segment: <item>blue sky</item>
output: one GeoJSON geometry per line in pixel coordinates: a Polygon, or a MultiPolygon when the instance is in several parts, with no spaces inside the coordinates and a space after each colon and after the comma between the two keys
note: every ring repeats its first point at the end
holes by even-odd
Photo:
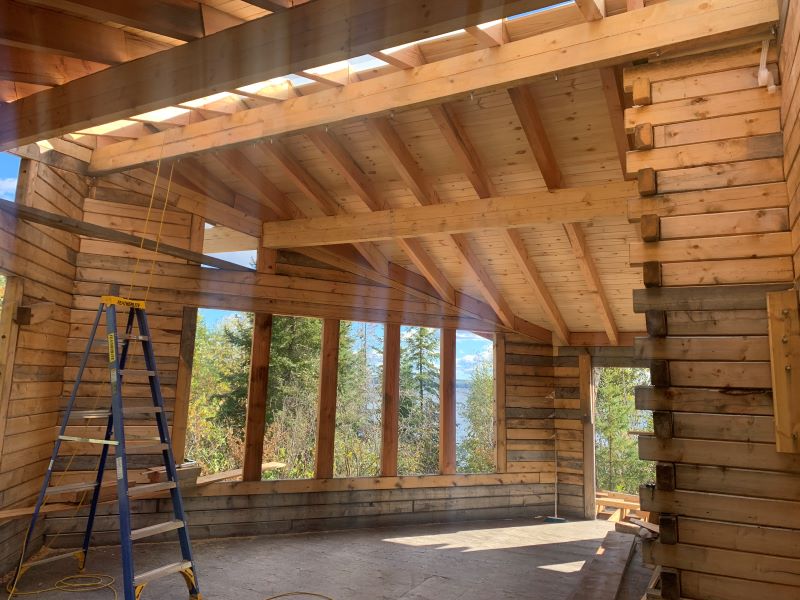
{"type": "Polygon", "coordinates": [[[20,159],[10,154],[0,152],[0,198],[10,200],[14,199],[15,192],[20,159]]]}

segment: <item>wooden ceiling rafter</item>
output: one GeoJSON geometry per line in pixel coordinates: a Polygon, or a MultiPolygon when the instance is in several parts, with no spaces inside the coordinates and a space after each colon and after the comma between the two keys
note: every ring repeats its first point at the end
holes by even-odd
{"type": "MultiPolygon", "coordinates": [[[[526,135],[534,157],[547,186],[551,190],[560,188],[564,182],[558,162],[548,138],[531,89],[527,86],[509,89],[513,104],[526,135]]],[[[599,275],[584,236],[581,223],[566,223],[564,227],[588,288],[594,295],[598,311],[611,344],[619,345],[619,333],[612,310],[609,304],[599,275]]]]}
{"type": "Polygon", "coordinates": [[[484,26],[472,26],[465,28],[465,31],[477,41],[479,45],[486,48],[499,46],[511,41],[505,24],[505,20],[501,20],[484,26]]]}
{"type": "MultiPolygon", "coordinates": [[[[389,208],[384,199],[380,197],[374,185],[343,146],[330,133],[320,130],[309,132],[308,136],[315,145],[335,168],[371,211],[383,210],[389,208]]],[[[417,240],[411,238],[395,240],[414,265],[443,299],[455,305],[457,301],[455,290],[430,255],[417,240]]]]}
{"type": "Polygon", "coordinates": [[[564,228],[589,290],[594,296],[599,315],[611,345],[619,345],[620,335],[615,319],[596,266],[589,249],[581,224],[577,223],[564,224],[564,228]]]}
{"type": "Polygon", "coordinates": [[[631,141],[629,135],[625,129],[624,118],[624,112],[626,105],[620,69],[616,67],[602,67],[599,71],[603,93],[606,101],[615,144],[619,159],[623,177],[629,180],[634,179],[636,175],[627,173],[626,153],[631,149],[631,141]]]}
{"type": "MultiPolygon", "coordinates": [[[[291,179],[295,186],[314,202],[325,215],[331,216],[343,212],[338,204],[327,191],[291,154],[281,141],[272,141],[268,143],[259,145],[264,154],[276,162],[286,176],[291,179]]],[[[375,244],[368,242],[355,244],[354,246],[367,262],[379,273],[385,276],[389,274],[389,264],[386,258],[375,244]]]]}
{"type": "MultiPolygon", "coordinates": [[[[421,205],[439,204],[440,200],[433,186],[427,179],[419,167],[408,149],[388,119],[384,118],[368,119],[367,127],[407,186],[421,205]]],[[[520,320],[515,316],[508,303],[492,281],[473,249],[470,241],[465,234],[449,234],[449,239],[456,248],[460,262],[469,271],[482,295],[504,324],[511,329],[518,329],[520,320]]],[[[551,331],[533,325],[539,338],[552,338],[551,331]]]]}
{"type": "MultiPolygon", "coordinates": [[[[430,106],[429,110],[444,137],[480,198],[488,198],[496,195],[496,190],[465,130],[450,106],[446,105],[430,106]]],[[[504,241],[515,262],[531,287],[553,330],[564,343],[568,342],[570,333],[561,313],[527,250],[523,238],[517,229],[504,229],[502,232],[504,241]]]]}
{"type": "Polygon", "coordinates": [[[0,107],[0,148],[6,149],[57,136],[120,118],[127,118],[132,113],[154,110],[201,97],[214,91],[232,89],[374,52],[499,18],[550,5],[553,0],[487,0],[464,8],[460,3],[430,3],[425,0],[410,0],[377,4],[371,0],[318,0],[275,14],[270,14],[172,48],[167,51],[114,66],[100,77],[82,78],[63,84],[69,88],[52,94],[47,90],[0,107]],[[137,94],[124,93],[119,86],[139,85],[137,94]],[[158,85],[144,84],[156,72],[162,73],[158,85]],[[29,123],[25,126],[6,131],[5,122],[29,123]],[[207,57],[201,67],[195,57],[199,55],[207,57]],[[320,20],[319,13],[332,16],[320,20]],[[39,117],[25,116],[28,110],[39,117]],[[285,52],[288,43],[293,52],[285,52]]]}
{"type": "MultiPolygon", "coordinates": [[[[584,67],[604,66],[612,62],[646,55],[653,50],[689,41],[712,43],[743,31],[768,31],[777,18],[777,12],[771,0],[759,0],[746,11],[735,10],[743,3],[755,0],[724,0],[713,4],[695,0],[688,5],[646,7],[644,15],[623,13],[592,23],[584,23],[561,29],[563,35],[541,34],[507,43],[500,51],[481,50],[416,67],[411,80],[406,72],[392,72],[373,79],[367,79],[339,88],[326,90],[278,104],[260,107],[229,117],[219,117],[201,129],[188,126],[181,135],[155,136],[114,144],[98,151],[93,158],[91,172],[97,173],[134,166],[151,160],[157,148],[166,157],[187,151],[199,152],[213,148],[221,143],[236,144],[338,122],[347,119],[376,117],[401,107],[409,107],[444,101],[478,90],[518,86],[541,75],[584,67]],[[682,28],[666,27],[681,17],[682,28]],[[713,32],[706,26],[710,18],[716,23],[713,32]],[[394,92],[399,86],[403,94],[394,92]]],[[[25,129],[7,133],[0,124],[0,149],[11,137],[26,142],[25,129]]],[[[40,135],[52,133],[40,119],[40,135]]],[[[0,106],[0,118],[4,109],[12,105],[0,106]]]]}

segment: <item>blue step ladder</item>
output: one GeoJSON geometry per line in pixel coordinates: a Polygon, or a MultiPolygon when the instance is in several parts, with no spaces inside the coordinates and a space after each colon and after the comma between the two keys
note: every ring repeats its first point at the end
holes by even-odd
{"type": "Polygon", "coordinates": [[[82,571],[85,567],[109,449],[114,448],[124,592],[124,600],[139,600],[147,583],[179,572],[186,582],[191,600],[201,599],[177,474],[149,327],[144,302],[111,295],[102,297],[79,368],[26,537],[23,552],[28,548],[42,507],[47,497],[67,493],[93,493],[82,549],[28,563],[22,562],[15,576],[16,581],[31,567],[75,556],[82,571]],[[155,417],[159,438],[131,439],[126,443],[146,441],[147,446],[136,445],[131,447],[160,449],[166,471],[166,481],[129,487],[124,419],[128,415],[155,417]],[[73,410],[79,386],[91,352],[103,314],[106,320],[111,393],[111,410],[73,410]],[[55,486],[49,486],[63,442],[103,445],[95,481],[55,486]],[[176,531],[180,545],[181,560],[141,574],[134,573],[133,542],[171,531],[176,531]],[[153,403],[151,407],[123,407],[122,386],[131,342],[140,340],[153,403]],[[171,495],[174,518],[166,522],[138,529],[131,529],[130,503],[132,499],[166,491],[171,495]],[[105,438],[95,439],[66,435],[68,424],[87,419],[106,419],[105,438]],[[125,331],[120,341],[117,332],[117,307],[129,310],[125,331]],[[139,333],[134,335],[134,323],[139,333]]]}

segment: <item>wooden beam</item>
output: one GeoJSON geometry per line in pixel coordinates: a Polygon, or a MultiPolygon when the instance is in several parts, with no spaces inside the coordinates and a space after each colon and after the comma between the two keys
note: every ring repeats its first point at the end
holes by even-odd
{"type": "MultiPolygon", "coordinates": [[[[451,109],[446,106],[434,106],[429,109],[440,130],[457,158],[479,197],[488,198],[495,194],[495,189],[482,164],[480,158],[472,145],[466,132],[451,109]]],[[[565,343],[569,340],[569,332],[559,311],[536,267],[527,252],[519,232],[512,230],[503,230],[503,237],[516,263],[527,279],[554,329],[565,343]]]]}
{"type": "Polygon", "coordinates": [[[86,76],[106,68],[105,64],[69,57],[39,52],[25,48],[10,47],[0,45],[0,78],[7,81],[40,86],[56,86],[64,84],[71,80],[86,76]]]}
{"type": "MultiPolygon", "coordinates": [[[[254,324],[252,337],[245,431],[245,449],[242,472],[244,481],[259,481],[262,477],[263,448],[266,429],[266,416],[268,400],[270,352],[273,324],[273,314],[258,312],[254,316],[254,324]]],[[[260,247],[257,253],[256,268],[258,272],[275,274],[276,252],[260,247]]]]}
{"type": "Polygon", "coordinates": [[[391,65],[401,69],[406,69],[419,66],[427,62],[419,45],[415,43],[390,52],[382,51],[371,53],[371,55],[391,65]]]}
{"type": "Polygon", "coordinates": [[[179,3],[161,0],[27,0],[27,3],[63,10],[82,15],[99,22],[112,22],[186,41],[196,39],[204,36],[202,5],[197,2],[185,0],[179,3]]]}
{"type": "Polygon", "coordinates": [[[577,223],[569,223],[564,226],[575,256],[583,273],[588,289],[593,295],[605,330],[612,345],[618,345],[620,340],[619,334],[611,308],[609,304],[598,272],[589,250],[581,225],[577,223]]]}
{"type": "Polygon", "coordinates": [[[606,14],[605,0],[575,0],[577,6],[587,21],[596,21],[604,18],[606,14]]]}
{"type": "Polygon", "coordinates": [[[23,288],[24,280],[20,277],[7,278],[3,301],[3,309],[0,313],[0,435],[0,452],[2,452],[6,437],[5,433],[8,420],[8,409],[12,395],[12,388],[13,374],[16,357],[19,326],[13,319],[16,308],[23,302],[23,288]]]}
{"type": "Polygon", "coordinates": [[[441,475],[455,474],[456,470],[456,422],[457,418],[456,395],[456,331],[452,329],[442,329],[440,340],[440,413],[439,436],[439,469],[441,475]]]}
{"type": "Polygon", "coordinates": [[[465,7],[459,3],[441,2],[432,4],[425,0],[317,0],[288,11],[266,16],[142,59],[121,64],[82,81],[72,81],[62,90],[46,90],[0,108],[0,151],[28,143],[57,136],[94,125],[206,96],[216,91],[232,89],[395,46],[465,27],[547,6],[553,0],[488,0],[465,7]]]}
{"type": "Polygon", "coordinates": [[[170,45],[138,37],[126,31],[56,11],[23,4],[10,0],[4,0],[0,5],[0,42],[6,45],[24,48],[107,64],[117,64],[169,48],[170,45]]]}
{"type": "Polygon", "coordinates": [[[487,48],[501,45],[511,41],[506,28],[505,21],[502,20],[491,25],[482,27],[476,26],[466,27],[465,31],[474,38],[482,46],[487,48]]]}
{"type": "Polygon", "coordinates": [[[595,502],[596,494],[595,471],[595,420],[593,379],[592,368],[592,356],[587,352],[578,355],[580,408],[583,427],[583,487],[584,519],[596,519],[596,509],[595,502]]]}
{"type": "Polygon", "coordinates": [[[627,213],[626,199],[635,193],[635,182],[621,182],[589,187],[535,192],[517,196],[503,196],[372,212],[267,223],[263,225],[265,243],[272,248],[309,247],[444,234],[456,234],[493,229],[504,229],[540,225],[625,217],[627,213]]]}
{"type": "Polygon", "coordinates": [[[783,453],[800,453],[800,407],[797,400],[800,389],[800,313],[797,290],[791,290],[767,294],[767,305],[769,321],[769,339],[773,393],[776,451],[783,453]]]}
{"type": "MultiPolygon", "coordinates": [[[[325,189],[289,152],[287,148],[280,142],[275,142],[261,145],[266,155],[275,160],[284,172],[305,195],[316,203],[319,209],[325,214],[330,216],[339,214],[343,212],[338,204],[328,193],[325,189]]],[[[375,271],[383,275],[388,275],[388,261],[376,246],[370,243],[356,243],[355,248],[375,271]]]]}
{"type": "Polygon", "coordinates": [[[332,478],[334,469],[335,428],[336,414],[340,321],[336,319],[324,319],[322,330],[322,342],[320,372],[320,385],[315,462],[315,478],[320,479],[332,478]]]}
{"type": "MultiPolygon", "coordinates": [[[[367,126],[420,204],[424,206],[439,205],[440,200],[432,185],[423,174],[407,147],[386,118],[368,120],[367,126]]],[[[462,233],[451,234],[451,240],[456,247],[462,264],[469,269],[484,299],[492,308],[507,327],[515,328],[515,318],[508,304],[491,281],[473,250],[469,241],[462,233]]],[[[443,204],[440,209],[445,208],[443,204]]]]}
{"type": "Polygon", "coordinates": [[[557,305],[551,295],[535,264],[526,249],[524,241],[518,230],[508,229],[503,231],[504,238],[513,258],[524,275],[554,331],[558,336],[563,344],[568,344],[570,339],[570,332],[557,305]]]}
{"type": "Polygon", "coordinates": [[[504,334],[498,332],[495,336],[494,353],[494,379],[496,430],[496,471],[501,474],[507,472],[507,431],[506,408],[506,342],[504,334]]]}
{"type": "Polygon", "coordinates": [[[205,265],[223,269],[242,271],[251,271],[251,269],[220,259],[182,248],[158,242],[151,239],[145,238],[77,220],[63,215],[59,215],[35,208],[0,199],[0,210],[21,220],[46,226],[84,236],[141,248],[205,265]]]}
{"type": "Polygon", "coordinates": [[[537,165],[548,188],[552,190],[561,187],[562,181],[562,175],[545,130],[544,126],[532,93],[528,85],[509,89],[508,92],[527,139],[537,165]]]}
{"type": "MultiPolygon", "coordinates": [[[[379,196],[375,187],[343,146],[329,133],[319,130],[311,131],[308,136],[317,147],[336,168],[370,210],[376,211],[388,208],[386,202],[379,196]]],[[[413,239],[398,240],[398,244],[415,266],[443,299],[453,304],[456,302],[455,291],[432,258],[418,241],[413,239]]]]}
{"type": "Polygon", "coordinates": [[[381,465],[380,476],[385,477],[396,477],[398,469],[398,440],[400,389],[400,371],[401,333],[400,324],[384,324],[383,387],[383,397],[381,425],[382,429],[381,448],[381,465]]]}
{"type": "MultiPolygon", "coordinates": [[[[182,311],[181,330],[178,354],[178,365],[176,378],[172,430],[172,437],[173,451],[176,464],[184,463],[186,444],[186,435],[195,347],[198,309],[194,307],[183,307],[182,311]]],[[[202,253],[205,233],[205,222],[203,218],[193,214],[191,218],[189,241],[189,249],[195,252],[202,253]]]]}
{"type": "Polygon", "coordinates": [[[599,70],[603,92],[605,97],[615,143],[624,179],[631,179],[635,176],[627,172],[627,165],[626,154],[630,149],[630,141],[624,125],[624,114],[625,104],[621,73],[616,67],[604,67],[599,70]]]}

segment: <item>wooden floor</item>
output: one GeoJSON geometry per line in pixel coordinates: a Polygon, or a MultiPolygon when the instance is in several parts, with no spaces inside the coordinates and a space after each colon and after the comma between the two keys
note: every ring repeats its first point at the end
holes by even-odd
{"type": "MultiPolygon", "coordinates": [[[[241,538],[199,542],[194,545],[204,599],[212,600],[261,600],[293,591],[313,592],[338,600],[563,600],[577,584],[583,563],[593,556],[610,526],[606,521],[547,524],[538,519],[532,520],[403,527],[267,537],[241,538]]],[[[28,573],[20,588],[27,590],[48,587],[75,568],[72,562],[62,562],[28,573]]],[[[178,575],[149,585],[141,600],[186,600],[186,588],[178,575]]],[[[170,544],[138,545],[138,570],[146,570],[176,560],[170,544]]],[[[86,572],[104,572],[119,578],[119,553],[116,547],[94,549],[86,572]]],[[[43,600],[76,600],[74,593],[50,592],[37,597],[43,600]]],[[[110,590],[79,595],[89,600],[111,598],[110,590]]],[[[315,596],[291,596],[299,600],[312,600],[315,596]]]]}

